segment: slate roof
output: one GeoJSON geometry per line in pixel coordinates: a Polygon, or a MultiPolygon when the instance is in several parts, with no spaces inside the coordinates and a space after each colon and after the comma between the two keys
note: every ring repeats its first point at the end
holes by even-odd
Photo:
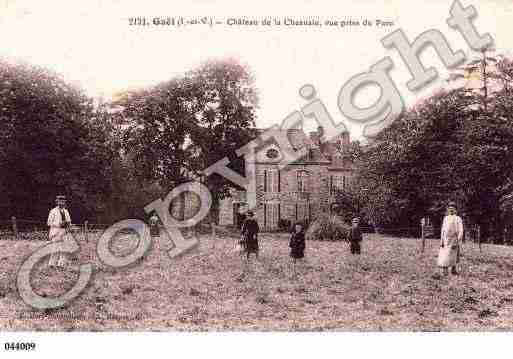
{"type": "MultiPolygon", "coordinates": [[[[287,129],[287,137],[291,145],[294,150],[299,150],[306,147],[309,153],[296,163],[320,163],[328,165],[332,164],[334,169],[343,167],[347,168],[347,154],[344,154],[338,143],[334,142],[327,142],[318,144],[314,143],[310,137],[305,134],[303,130],[299,129],[287,129]]],[[[266,130],[258,130],[258,133],[262,133],[266,130]]],[[[274,140],[273,142],[277,144],[274,140]]]]}

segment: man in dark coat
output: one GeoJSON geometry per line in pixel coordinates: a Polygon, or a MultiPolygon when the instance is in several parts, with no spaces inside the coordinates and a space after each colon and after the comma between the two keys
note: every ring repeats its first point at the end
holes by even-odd
{"type": "Polygon", "coordinates": [[[352,254],[360,255],[361,251],[361,247],[360,243],[362,240],[362,234],[359,225],[359,219],[357,218],[353,218],[352,222],[352,226],[349,232],[348,236],[348,240],[350,244],[350,249],[352,254]]]}
{"type": "Polygon", "coordinates": [[[257,221],[253,218],[254,214],[250,211],[248,211],[246,220],[244,222],[242,228],[243,244],[248,260],[251,253],[255,253],[257,259],[258,257],[259,246],[258,243],[258,237],[259,227],[257,221]]]}

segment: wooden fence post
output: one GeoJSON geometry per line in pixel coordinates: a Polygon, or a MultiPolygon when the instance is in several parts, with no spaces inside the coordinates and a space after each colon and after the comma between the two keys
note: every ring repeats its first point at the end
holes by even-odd
{"type": "Polygon", "coordinates": [[[424,224],[422,224],[421,228],[421,232],[422,248],[422,253],[424,253],[425,249],[425,228],[424,224]]]}
{"type": "Polygon", "coordinates": [[[481,236],[480,225],[478,225],[477,227],[477,231],[478,243],[480,253],[482,251],[481,240],[481,236]]]}
{"type": "Polygon", "coordinates": [[[216,226],[214,222],[212,222],[211,225],[212,228],[211,237],[213,243],[212,244],[212,248],[216,247],[215,246],[216,239],[215,241],[216,233],[216,228],[215,228],[216,226]]]}
{"type": "Polygon", "coordinates": [[[86,242],[88,242],[88,223],[87,219],[84,223],[84,237],[86,242]]]}
{"type": "Polygon", "coordinates": [[[425,228],[426,222],[425,218],[422,218],[421,221],[421,238],[422,248],[421,252],[424,253],[425,249],[425,228]]]}
{"type": "Polygon", "coordinates": [[[13,216],[11,218],[12,223],[12,227],[15,240],[16,239],[18,239],[18,230],[16,218],[17,217],[13,216]]]}

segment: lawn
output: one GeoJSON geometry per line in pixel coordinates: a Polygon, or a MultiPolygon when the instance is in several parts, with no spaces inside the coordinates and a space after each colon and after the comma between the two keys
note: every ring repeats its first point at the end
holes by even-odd
{"type": "MultiPolygon", "coordinates": [[[[0,240],[0,330],[88,331],[141,330],[165,331],[248,330],[414,331],[513,330],[513,248],[484,244],[482,254],[474,244],[468,243],[464,245],[460,275],[439,279],[434,278],[438,240],[428,240],[424,255],[419,253],[419,239],[386,237],[372,234],[364,236],[362,257],[351,257],[346,242],[307,241],[306,261],[298,266],[294,277],[288,254],[288,236],[281,234],[263,234],[260,239],[261,258],[245,264],[234,250],[234,239],[201,237],[199,247],[179,259],[168,259],[156,244],[141,262],[127,269],[115,271],[104,267],[95,255],[94,241],[81,242],[81,251],[74,257],[75,269],[78,261],[94,263],[95,275],[86,291],[66,308],[48,311],[37,311],[23,303],[16,291],[16,272],[23,259],[46,242],[0,240]]],[[[72,286],[77,276],[76,269],[64,272],[42,267],[34,272],[33,285],[41,295],[53,296],[72,286]]],[[[134,240],[125,236],[114,242],[116,253],[128,252],[134,240]]]]}

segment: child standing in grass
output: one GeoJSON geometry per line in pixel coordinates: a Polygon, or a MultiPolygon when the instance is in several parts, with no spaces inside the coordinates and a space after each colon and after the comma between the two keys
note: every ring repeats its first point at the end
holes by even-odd
{"type": "Polygon", "coordinates": [[[304,258],[305,242],[305,233],[304,228],[302,223],[296,223],[294,227],[292,235],[290,239],[289,246],[291,248],[290,255],[294,263],[299,259],[304,258]]]}
{"type": "Polygon", "coordinates": [[[361,253],[361,246],[360,242],[362,241],[362,234],[359,225],[359,218],[353,218],[352,221],[352,226],[348,234],[348,240],[350,244],[350,248],[351,254],[356,255],[360,255],[361,253]]]}
{"type": "Polygon", "coordinates": [[[290,256],[292,259],[294,271],[294,274],[296,274],[296,260],[304,258],[305,242],[305,234],[304,227],[302,223],[296,223],[293,229],[293,231],[290,239],[289,246],[291,248],[290,252],[290,256]]]}
{"type": "Polygon", "coordinates": [[[259,246],[258,241],[259,226],[256,220],[253,218],[254,214],[252,211],[247,211],[247,218],[244,222],[242,227],[242,231],[244,250],[246,254],[248,261],[251,253],[255,253],[256,258],[258,259],[259,246]]]}

